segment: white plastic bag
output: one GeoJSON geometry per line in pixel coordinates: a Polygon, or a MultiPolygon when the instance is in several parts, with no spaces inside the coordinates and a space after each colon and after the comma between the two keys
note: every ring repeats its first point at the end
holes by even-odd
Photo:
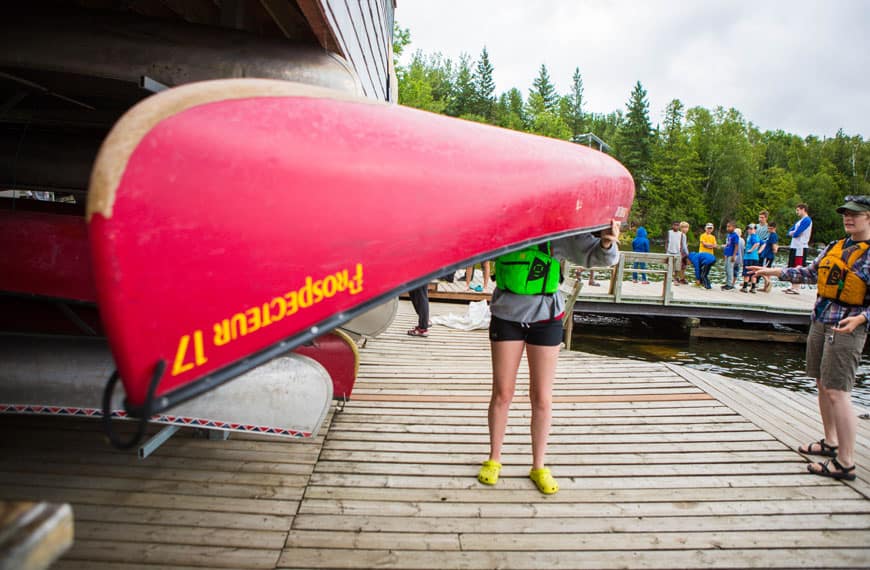
{"type": "Polygon", "coordinates": [[[485,329],[489,327],[490,319],[491,315],[488,303],[485,299],[480,301],[470,302],[464,315],[460,315],[452,313],[445,315],[432,317],[433,324],[443,325],[451,328],[468,331],[478,329],[485,329]]]}

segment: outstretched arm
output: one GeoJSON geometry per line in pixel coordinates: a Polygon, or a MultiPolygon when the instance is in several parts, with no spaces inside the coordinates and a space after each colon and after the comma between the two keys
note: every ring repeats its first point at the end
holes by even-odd
{"type": "Polygon", "coordinates": [[[613,221],[610,228],[603,231],[600,239],[590,234],[584,234],[553,241],[553,252],[554,256],[567,259],[578,265],[585,267],[608,266],[614,265],[619,259],[618,239],[620,230],[619,222],[613,221]]]}

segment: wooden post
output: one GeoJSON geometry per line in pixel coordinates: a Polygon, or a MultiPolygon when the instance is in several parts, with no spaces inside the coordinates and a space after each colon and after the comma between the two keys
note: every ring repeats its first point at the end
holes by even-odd
{"type": "Polygon", "coordinates": [[[33,570],[48,568],[73,544],[73,514],[68,503],[59,504],[10,501],[2,501],[0,505],[0,568],[7,569],[33,570]]]}
{"type": "Polygon", "coordinates": [[[667,258],[667,272],[665,276],[663,291],[663,305],[669,305],[672,298],[672,283],[675,261],[675,257],[672,255],[667,258]]]}
{"type": "Polygon", "coordinates": [[[567,300],[562,322],[563,326],[563,339],[565,344],[566,350],[571,350],[572,339],[574,319],[573,318],[573,308],[576,302],[577,297],[582,288],[582,274],[578,271],[575,276],[576,280],[571,294],[567,300]]]}
{"type": "Polygon", "coordinates": [[[617,265],[616,277],[611,282],[611,291],[614,296],[614,303],[621,303],[621,290],[624,277],[624,272],[625,256],[623,252],[620,252],[619,261],[617,265]]]}

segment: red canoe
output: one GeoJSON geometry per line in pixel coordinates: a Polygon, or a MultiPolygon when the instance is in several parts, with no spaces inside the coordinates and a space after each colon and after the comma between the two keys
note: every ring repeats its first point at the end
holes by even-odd
{"type": "MultiPolygon", "coordinates": [[[[54,212],[22,211],[0,208],[0,243],[4,244],[4,253],[0,257],[0,292],[92,303],[96,301],[96,293],[92,275],[86,225],[81,215],[54,212]]],[[[44,203],[50,206],[56,204],[44,203]]]]}
{"type": "Polygon", "coordinates": [[[356,344],[347,334],[338,329],[314,339],[311,343],[299,346],[294,349],[295,353],[311,358],[323,366],[332,380],[333,390],[333,399],[344,400],[350,399],[358,372],[359,362],[359,353],[356,344]]]}
{"type": "Polygon", "coordinates": [[[93,171],[88,204],[89,230],[98,303],[131,412],[161,411],[216,386],[335,327],[376,304],[452,269],[545,239],[599,229],[626,217],[634,194],[632,178],[620,164],[604,154],[574,144],[463,121],[308,86],[265,80],[229,80],[187,85],[152,96],[125,114],[104,142],[93,171]]]}
{"type": "MultiPolygon", "coordinates": [[[[8,255],[0,256],[0,303],[0,331],[46,335],[89,336],[102,336],[91,269],[87,229],[83,216],[70,212],[57,203],[31,203],[28,207],[39,207],[42,211],[15,211],[0,207],[0,242],[9,245],[8,255]]],[[[333,382],[333,394],[336,399],[349,399],[356,379],[359,356],[356,345],[346,333],[336,329],[294,349],[296,353],[312,358],[325,368],[333,382]]],[[[56,404],[64,400],[63,389],[58,389],[56,404]]]]}

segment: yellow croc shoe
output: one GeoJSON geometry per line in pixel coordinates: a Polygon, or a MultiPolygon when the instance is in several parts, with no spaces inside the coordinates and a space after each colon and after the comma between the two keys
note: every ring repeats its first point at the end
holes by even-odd
{"type": "Polygon", "coordinates": [[[483,462],[478,475],[478,480],[482,483],[488,485],[494,485],[497,483],[502,466],[499,462],[492,460],[488,460],[483,462]]]}
{"type": "Polygon", "coordinates": [[[549,468],[542,468],[536,469],[532,468],[528,477],[534,482],[541,493],[548,495],[554,494],[559,490],[559,486],[557,482],[553,477],[549,468]]]}

